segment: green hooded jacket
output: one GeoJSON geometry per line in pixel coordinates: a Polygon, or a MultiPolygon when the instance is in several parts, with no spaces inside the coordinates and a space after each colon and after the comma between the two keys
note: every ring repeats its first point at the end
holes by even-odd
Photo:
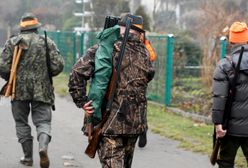
{"type": "Polygon", "coordinates": [[[100,41],[99,46],[96,52],[95,63],[95,70],[92,79],[88,96],[89,100],[93,100],[94,101],[90,104],[94,107],[95,112],[93,113],[93,117],[99,119],[100,121],[102,117],[101,112],[101,108],[102,102],[106,92],[112,72],[112,54],[114,46],[113,47],[114,44],[118,39],[120,35],[120,28],[117,24],[116,26],[106,29],[101,32],[97,35],[97,37],[100,41]]]}

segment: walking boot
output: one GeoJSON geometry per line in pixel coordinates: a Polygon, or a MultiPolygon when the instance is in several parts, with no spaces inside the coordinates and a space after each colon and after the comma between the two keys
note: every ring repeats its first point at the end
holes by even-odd
{"type": "Polygon", "coordinates": [[[39,149],[40,163],[40,167],[43,168],[49,168],[50,163],[47,150],[48,150],[48,143],[50,142],[50,138],[47,134],[43,133],[41,135],[40,133],[39,140],[39,149]]]}
{"type": "Polygon", "coordinates": [[[147,143],[147,133],[145,130],[139,137],[138,146],[141,148],[145,147],[147,143]]]}
{"type": "Polygon", "coordinates": [[[26,166],[32,166],[33,164],[33,142],[32,140],[28,140],[22,143],[22,147],[24,155],[25,156],[20,159],[20,163],[26,166]]]}

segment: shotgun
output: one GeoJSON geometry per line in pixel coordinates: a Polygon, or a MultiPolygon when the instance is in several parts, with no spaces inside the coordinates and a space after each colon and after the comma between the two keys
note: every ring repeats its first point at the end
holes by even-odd
{"type": "Polygon", "coordinates": [[[14,52],[12,58],[12,62],[11,66],[10,75],[8,82],[5,84],[1,90],[1,95],[4,95],[6,97],[10,96],[11,93],[10,93],[12,89],[13,80],[14,76],[14,65],[16,61],[16,57],[18,52],[18,46],[17,44],[14,48],[14,52]]]}
{"type": "Polygon", "coordinates": [[[118,24],[118,21],[121,19],[119,17],[113,16],[106,16],[105,20],[104,29],[106,29],[114,26],[118,24]]]}
{"type": "MultiPolygon", "coordinates": [[[[103,126],[107,120],[108,118],[108,114],[109,114],[112,107],[112,104],[116,89],[117,85],[119,81],[120,72],[121,64],[122,61],[124,56],[125,48],[128,37],[131,24],[131,18],[127,18],[126,23],[126,28],[123,39],[119,56],[115,66],[113,69],[109,86],[108,86],[106,94],[104,100],[106,102],[106,107],[102,108],[102,111],[103,117],[101,121],[94,129],[90,139],[89,138],[89,143],[85,151],[85,154],[89,156],[90,158],[94,158],[98,147],[101,136],[101,131],[103,126]]],[[[104,104],[103,107],[105,104],[105,103],[102,104],[104,104]]]]}
{"type": "Polygon", "coordinates": [[[15,96],[16,86],[16,76],[17,66],[19,62],[23,47],[22,49],[21,45],[19,45],[19,49],[17,53],[16,58],[13,59],[15,59],[14,70],[13,71],[14,75],[12,83],[12,87],[11,90],[12,88],[11,96],[11,100],[14,100],[15,96]]]}
{"type": "MultiPolygon", "coordinates": [[[[227,129],[228,127],[228,123],[230,116],[231,112],[232,104],[233,103],[236,92],[236,83],[238,78],[240,67],[241,61],[243,56],[244,48],[242,45],[237,65],[234,70],[234,75],[233,82],[232,80],[229,88],[227,100],[225,106],[224,115],[224,119],[222,125],[223,125],[223,129],[227,129]]],[[[216,131],[214,127],[213,140],[213,150],[210,157],[210,161],[212,165],[215,165],[217,160],[218,155],[220,146],[221,144],[221,138],[216,138],[216,131]]]]}
{"type": "Polygon", "coordinates": [[[11,67],[9,80],[8,81],[1,90],[1,94],[5,96],[5,97],[9,97],[11,94],[11,97],[12,101],[15,97],[16,81],[16,73],[18,64],[20,60],[21,54],[23,49],[26,49],[26,46],[23,44],[19,44],[15,46],[14,51],[12,58],[12,62],[11,67]]]}
{"type": "MultiPolygon", "coordinates": [[[[48,73],[49,79],[52,86],[53,84],[52,73],[51,69],[51,65],[50,61],[51,63],[50,59],[49,50],[47,39],[47,33],[48,32],[44,31],[45,38],[45,42],[46,54],[46,61],[48,73]]],[[[52,110],[55,111],[55,106],[53,103],[52,108],[52,110]]]]}

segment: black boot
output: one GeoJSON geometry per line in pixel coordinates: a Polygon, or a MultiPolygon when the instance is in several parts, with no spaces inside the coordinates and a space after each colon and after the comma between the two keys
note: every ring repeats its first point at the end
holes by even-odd
{"type": "Polygon", "coordinates": [[[147,133],[145,130],[139,137],[138,146],[141,148],[145,147],[147,142],[147,133]]]}
{"type": "Polygon", "coordinates": [[[39,140],[39,147],[40,163],[40,167],[43,168],[49,168],[50,163],[49,160],[47,151],[48,149],[48,143],[50,142],[50,138],[47,134],[43,133],[41,135],[40,133],[39,140]]]}
{"type": "Polygon", "coordinates": [[[26,166],[32,166],[33,164],[33,142],[32,140],[28,140],[22,143],[22,147],[24,155],[25,156],[21,158],[20,163],[26,166]]]}

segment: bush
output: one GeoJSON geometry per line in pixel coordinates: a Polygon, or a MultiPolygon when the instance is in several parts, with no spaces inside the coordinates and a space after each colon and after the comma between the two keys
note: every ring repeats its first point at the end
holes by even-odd
{"type": "Polygon", "coordinates": [[[176,59],[173,60],[179,60],[174,62],[174,64],[177,66],[179,63],[179,61],[182,66],[182,64],[185,66],[199,66],[201,62],[201,59],[203,54],[202,50],[197,41],[196,41],[190,37],[189,36],[186,32],[178,32],[180,33],[176,33],[174,47],[174,54],[176,58],[176,59]],[[180,61],[182,61],[183,59],[183,62],[180,61]]]}

